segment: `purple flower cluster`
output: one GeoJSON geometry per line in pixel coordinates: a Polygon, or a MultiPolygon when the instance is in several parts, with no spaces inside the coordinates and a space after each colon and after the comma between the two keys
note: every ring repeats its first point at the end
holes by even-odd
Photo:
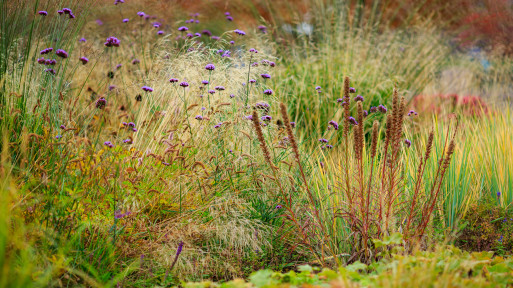
{"type": "Polygon", "coordinates": [[[219,91],[221,91],[225,90],[225,87],[223,86],[216,86],[215,89],[219,91]]]}
{"type": "Polygon", "coordinates": [[[96,100],[95,105],[95,107],[99,109],[103,109],[106,106],[107,102],[105,98],[104,97],[100,97],[100,98],[96,100]]]}
{"type": "Polygon", "coordinates": [[[339,125],[336,121],[332,120],[331,119],[328,123],[328,125],[332,127],[336,130],[340,129],[339,128],[339,125]]]}
{"type": "Polygon", "coordinates": [[[39,11],[38,14],[42,16],[47,16],[48,14],[48,12],[46,11],[39,11]]]}
{"type": "Polygon", "coordinates": [[[105,140],[104,145],[110,148],[113,148],[114,146],[110,141],[106,141],[105,140]]]}
{"type": "Polygon", "coordinates": [[[196,118],[194,119],[199,120],[203,120],[203,116],[199,115],[198,115],[194,117],[196,118]]]}
{"type": "Polygon", "coordinates": [[[237,35],[244,36],[247,34],[243,31],[239,29],[235,29],[234,31],[237,35]]]}
{"type": "Polygon", "coordinates": [[[272,117],[268,115],[264,115],[266,116],[262,116],[261,119],[263,121],[264,121],[268,122],[272,120],[272,117]]]}
{"type": "Polygon", "coordinates": [[[53,51],[53,48],[51,47],[47,48],[46,48],[40,51],[41,56],[42,55],[47,54],[53,51]]]}
{"type": "Polygon", "coordinates": [[[408,148],[411,146],[411,141],[407,139],[406,138],[404,142],[405,144],[408,148]]]}
{"type": "Polygon", "coordinates": [[[266,73],[264,74],[260,74],[261,77],[265,79],[270,79],[271,77],[271,75],[266,73]]]}
{"type": "Polygon", "coordinates": [[[407,115],[408,116],[413,116],[411,115],[416,116],[419,114],[415,111],[413,110],[410,110],[407,115]]]}
{"type": "Polygon", "coordinates": [[[318,141],[322,143],[328,143],[328,140],[324,138],[320,138],[318,141]]]}
{"type": "Polygon", "coordinates": [[[85,57],[80,57],[79,59],[82,63],[84,65],[88,63],[89,59],[85,57]]]}
{"type": "Polygon", "coordinates": [[[355,102],[361,101],[362,103],[364,100],[363,96],[359,95],[357,95],[354,99],[355,102]]]}
{"type": "Polygon", "coordinates": [[[189,86],[189,83],[184,81],[185,82],[181,82],[180,85],[181,87],[185,87],[184,88],[189,86]]]}
{"type": "Polygon", "coordinates": [[[205,67],[205,69],[211,71],[215,70],[215,66],[212,64],[207,64],[205,67]]]}
{"type": "Polygon", "coordinates": [[[173,83],[177,83],[179,80],[176,78],[172,78],[168,80],[170,81],[168,82],[173,83]]]}
{"type": "Polygon", "coordinates": [[[266,95],[272,95],[273,93],[274,92],[270,89],[266,89],[266,91],[265,89],[263,93],[266,95]]]}
{"type": "Polygon", "coordinates": [[[379,105],[377,108],[378,111],[382,113],[386,113],[387,112],[387,108],[383,105],[379,105]]]}
{"type": "Polygon", "coordinates": [[[183,26],[182,26],[178,28],[178,31],[183,32],[190,30],[187,28],[189,27],[183,26]]]}
{"type": "Polygon", "coordinates": [[[120,40],[115,37],[111,37],[113,36],[107,38],[105,43],[103,44],[107,47],[119,47],[120,43],[120,40]]]}
{"type": "Polygon", "coordinates": [[[142,89],[143,90],[147,92],[153,92],[154,91],[153,88],[152,88],[148,86],[143,86],[142,89]]]}
{"type": "Polygon", "coordinates": [[[349,117],[348,120],[350,123],[350,124],[354,125],[358,125],[358,123],[354,117],[349,117]]]}
{"type": "Polygon", "coordinates": [[[63,58],[68,58],[68,54],[65,50],[61,49],[57,49],[59,50],[56,50],[56,55],[63,58]]]}

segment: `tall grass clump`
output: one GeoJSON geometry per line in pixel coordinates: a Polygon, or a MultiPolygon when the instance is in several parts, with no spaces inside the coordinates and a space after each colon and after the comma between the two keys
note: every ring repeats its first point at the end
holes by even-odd
{"type": "Polygon", "coordinates": [[[324,135],[329,137],[319,139],[324,150],[333,146],[324,144],[334,138],[334,134],[342,133],[340,144],[336,156],[321,161],[320,183],[315,184],[316,191],[312,194],[306,190],[305,197],[311,216],[310,233],[321,243],[319,260],[325,262],[326,257],[339,259],[345,252],[350,257],[345,261],[352,262],[357,260],[368,262],[377,257],[380,249],[375,245],[375,241],[388,237],[397,232],[403,233],[406,250],[425,242],[424,237],[432,216],[442,197],[441,188],[448,170],[456,145],[455,139],[458,124],[445,134],[441,152],[437,155],[435,167],[426,167],[432,156],[434,132],[429,133],[428,142],[424,152],[419,153],[415,176],[411,181],[405,178],[406,160],[402,150],[410,149],[411,141],[404,138],[405,120],[413,113],[406,113],[406,103],[404,97],[399,98],[398,91],[394,90],[391,112],[382,105],[368,114],[363,111],[362,99],[356,99],[356,118],[351,117],[350,103],[355,101],[350,98],[350,92],[355,89],[350,87],[347,76],[344,81],[343,114],[341,123],[342,131],[338,132],[339,126],[337,122],[331,120],[324,135]],[[365,132],[367,123],[371,122],[375,113],[386,113],[386,122],[384,130],[378,120],[374,120],[369,137],[365,132]]]}

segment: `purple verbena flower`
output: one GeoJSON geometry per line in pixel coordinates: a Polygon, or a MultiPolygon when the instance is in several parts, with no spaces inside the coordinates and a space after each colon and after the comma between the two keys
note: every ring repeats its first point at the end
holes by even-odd
{"type": "Polygon", "coordinates": [[[205,67],[205,69],[211,71],[215,70],[215,66],[212,64],[207,64],[205,67]]]}
{"type": "Polygon", "coordinates": [[[42,16],[47,16],[48,14],[48,12],[46,11],[39,11],[38,14],[42,16]]]}
{"type": "Polygon", "coordinates": [[[60,49],[56,50],[56,55],[62,57],[62,58],[66,58],[68,57],[68,53],[64,50],[63,49],[60,49]]]}
{"type": "Polygon", "coordinates": [[[177,83],[179,80],[176,78],[172,78],[168,80],[170,81],[168,82],[173,83],[177,83]]]}
{"type": "Polygon", "coordinates": [[[354,125],[358,125],[358,123],[354,117],[349,117],[348,120],[350,123],[350,124],[354,125]]]}
{"type": "Polygon", "coordinates": [[[211,94],[215,94],[215,90],[209,90],[208,93],[211,94]]]}
{"type": "Polygon", "coordinates": [[[134,64],[139,64],[140,62],[140,60],[138,59],[133,59],[132,62],[132,64],[136,65],[134,64]]]}
{"type": "Polygon", "coordinates": [[[79,42],[85,43],[87,40],[85,38],[81,38],[80,37],[79,42]]]}
{"type": "Polygon", "coordinates": [[[209,81],[207,80],[203,80],[200,82],[204,85],[210,84],[209,83],[209,81]]]}
{"type": "Polygon", "coordinates": [[[221,91],[225,90],[225,87],[223,86],[216,86],[215,89],[219,91],[221,91]]]}
{"type": "Polygon", "coordinates": [[[40,51],[41,56],[42,55],[47,54],[53,51],[53,48],[51,47],[47,48],[46,48],[40,51]]]}
{"type": "Polygon", "coordinates": [[[274,92],[270,89],[266,89],[266,91],[265,89],[263,93],[266,95],[272,95],[273,93],[274,92]]]}
{"type": "Polygon", "coordinates": [[[251,53],[258,53],[258,51],[254,48],[250,48],[249,51],[251,53]]]}
{"type": "Polygon", "coordinates": [[[113,36],[107,38],[105,43],[103,44],[107,47],[119,47],[120,43],[120,40],[115,37],[111,37],[113,36]]]}
{"type": "Polygon", "coordinates": [[[239,35],[241,36],[245,36],[247,34],[243,31],[238,29],[235,29],[234,32],[239,35]]]}
{"type": "Polygon", "coordinates": [[[70,8],[63,8],[62,10],[65,14],[69,14],[73,12],[72,11],[70,8]]]}
{"type": "Polygon", "coordinates": [[[340,129],[339,128],[339,125],[336,121],[332,120],[331,119],[328,123],[328,125],[330,125],[336,130],[340,129]]]}
{"type": "Polygon", "coordinates": [[[322,143],[328,143],[328,140],[324,138],[320,138],[318,141],[322,143]]]}
{"type": "Polygon", "coordinates": [[[80,57],[79,59],[82,63],[84,65],[88,63],[89,59],[85,57],[80,57]]]}
{"type": "Polygon", "coordinates": [[[124,23],[128,23],[129,21],[129,19],[127,18],[125,18],[121,21],[124,23]]]}
{"type": "Polygon", "coordinates": [[[233,21],[233,17],[231,16],[226,16],[226,20],[231,21],[229,22],[233,21]]]}
{"type": "Polygon", "coordinates": [[[408,148],[411,146],[411,141],[407,139],[406,138],[404,142],[405,144],[408,148]]]}
{"type": "Polygon", "coordinates": [[[40,64],[45,64],[46,62],[47,61],[43,58],[39,58],[38,60],[37,58],[37,62],[40,64]]]}
{"type": "Polygon", "coordinates": [[[357,95],[354,99],[355,102],[361,101],[362,103],[364,100],[363,96],[359,95],[357,95]]]}
{"type": "Polygon", "coordinates": [[[194,117],[196,118],[194,119],[199,120],[203,120],[203,116],[199,115],[198,115],[194,117]]]}
{"type": "Polygon", "coordinates": [[[272,76],[266,73],[264,74],[260,74],[261,77],[265,79],[270,79],[271,77],[272,76]]]}
{"type": "Polygon", "coordinates": [[[56,71],[54,69],[50,68],[46,69],[44,71],[49,73],[53,75],[57,74],[56,73],[56,71]]]}
{"type": "Polygon", "coordinates": [[[142,89],[143,90],[147,92],[153,92],[153,88],[152,88],[148,86],[143,86],[142,89]]]}
{"type": "Polygon", "coordinates": [[[350,87],[349,90],[350,93],[356,93],[356,89],[352,87],[350,87]]]}
{"type": "Polygon", "coordinates": [[[272,117],[268,115],[264,115],[266,116],[262,116],[261,119],[261,120],[266,121],[268,122],[272,120],[272,117]]]}
{"type": "Polygon", "coordinates": [[[379,112],[384,113],[388,112],[387,111],[387,108],[383,105],[379,105],[377,108],[379,112]]]}
{"type": "Polygon", "coordinates": [[[95,105],[95,107],[99,109],[103,109],[106,106],[107,102],[105,98],[104,97],[100,97],[100,98],[96,100],[95,105]]]}
{"type": "Polygon", "coordinates": [[[256,83],[256,80],[254,79],[250,79],[249,82],[252,83],[256,83]]]}
{"type": "Polygon", "coordinates": [[[189,27],[183,26],[182,26],[178,28],[178,31],[183,32],[190,30],[187,28],[189,27]]]}
{"type": "Polygon", "coordinates": [[[378,111],[378,108],[374,106],[371,106],[369,110],[370,113],[374,113],[378,111]]]}
{"type": "Polygon", "coordinates": [[[144,17],[145,15],[145,13],[141,11],[137,12],[137,15],[141,17],[144,17]]]}
{"type": "Polygon", "coordinates": [[[180,85],[181,87],[185,87],[184,88],[189,86],[189,84],[188,83],[184,81],[185,82],[181,82],[180,85]]]}

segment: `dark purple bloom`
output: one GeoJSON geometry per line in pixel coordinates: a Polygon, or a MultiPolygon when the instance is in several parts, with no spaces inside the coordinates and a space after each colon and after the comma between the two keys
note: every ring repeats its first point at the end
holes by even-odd
{"type": "Polygon", "coordinates": [[[45,65],[50,65],[52,66],[56,64],[58,62],[54,59],[48,59],[45,61],[45,65]]]}
{"type": "Polygon", "coordinates": [[[273,93],[274,92],[270,89],[266,89],[266,91],[265,89],[263,93],[266,95],[272,95],[273,93]]]}
{"type": "Polygon", "coordinates": [[[201,32],[203,35],[212,36],[212,35],[211,31],[207,30],[204,30],[201,32]]]}
{"type": "Polygon", "coordinates": [[[58,135],[54,138],[58,139],[62,138],[62,135],[58,135]]]}
{"type": "Polygon", "coordinates": [[[369,110],[370,113],[374,113],[378,111],[378,108],[374,106],[371,106],[369,110]]]}
{"type": "Polygon", "coordinates": [[[407,116],[411,116],[414,115],[415,116],[419,114],[415,111],[413,110],[410,110],[407,115],[407,116]]]}
{"type": "Polygon", "coordinates": [[[319,86],[315,87],[315,89],[319,91],[320,89],[321,91],[321,87],[319,86]]]}
{"type": "Polygon", "coordinates": [[[233,17],[231,16],[226,16],[226,20],[231,21],[233,21],[233,17]]]}
{"type": "Polygon", "coordinates": [[[497,197],[500,197],[501,196],[501,192],[499,191],[497,191],[497,197]]]}
{"type": "Polygon", "coordinates": [[[215,70],[215,66],[212,64],[207,64],[205,67],[205,69],[211,71],[215,70]]]}
{"type": "Polygon", "coordinates": [[[120,43],[120,40],[115,37],[111,37],[113,36],[107,38],[105,43],[103,44],[107,47],[119,47],[120,43]]]}
{"type": "Polygon", "coordinates": [[[36,61],[40,64],[45,64],[46,62],[44,58],[40,58],[36,61]]]}
{"type": "Polygon", "coordinates": [[[164,31],[160,30],[156,33],[159,35],[163,35],[164,33],[164,31]]]}
{"type": "Polygon", "coordinates": [[[65,14],[69,14],[73,12],[72,11],[70,8],[63,8],[62,10],[65,14]]]}
{"type": "Polygon", "coordinates": [[[153,92],[153,88],[152,88],[148,86],[143,86],[142,89],[143,90],[147,92],[153,92]]]}
{"type": "Polygon", "coordinates": [[[194,35],[191,33],[187,33],[185,37],[188,38],[193,38],[194,35]]]}
{"type": "Polygon", "coordinates": [[[268,122],[272,120],[272,117],[268,115],[266,115],[260,118],[264,121],[267,121],[268,122]]]}
{"type": "Polygon", "coordinates": [[[107,102],[105,98],[103,97],[101,97],[97,100],[96,100],[95,104],[96,108],[101,109],[102,109],[106,106],[107,102]]]}
{"type": "Polygon", "coordinates": [[[352,87],[350,87],[349,90],[350,93],[356,93],[356,89],[352,87]]]}
{"type": "Polygon", "coordinates": [[[276,205],[275,209],[282,209],[282,205],[276,205]]]}
{"type": "Polygon", "coordinates": [[[132,59],[132,64],[135,64],[133,65],[138,64],[140,63],[140,60],[138,59],[134,59],[133,61],[132,59]]]}
{"type": "Polygon", "coordinates": [[[76,16],[72,13],[70,13],[69,16],[70,19],[74,19],[75,17],[76,16]]]}
{"type": "Polygon", "coordinates": [[[339,128],[339,125],[336,121],[332,120],[331,119],[328,123],[328,125],[330,125],[336,130],[340,129],[339,128]]]}
{"type": "Polygon", "coordinates": [[[215,90],[209,90],[208,93],[211,94],[215,94],[215,90]]]}
{"type": "Polygon", "coordinates": [[[354,99],[355,102],[362,101],[363,103],[364,99],[363,96],[359,95],[357,95],[354,99]]]}
{"type": "Polygon", "coordinates": [[[358,123],[354,117],[349,117],[348,120],[352,125],[358,125],[358,123]]]}
{"type": "Polygon", "coordinates": [[[108,87],[109,91],[111,91],[117,88],[116,87],[115,85],[111,85],[108,87]]]}
{"type": "Polygon", "coordinates": [[[235,29],[234,32],[239,35],[242,36],[246,35],[247,34],[243,31],[238,29],[235,29]]]}
{"type": "Polygon", "coordinates": [[[41,56],[42,55],[47,54],[53,51],[53,48],[51,47],[47,48],[46,48],[40,51],[41,56]]]}
{"type": "Polygon", "coordinates": [[[88,63],[89,59],[85,57],[80,57],[79,59],[82,63],[84,65],[88,63]]]}
{"type": "Polygon", "coordinates": [[[185,87],[184,88],[189,86],[189,84],[188,83],[184,81],[185,82],[181,82],[180,85],[181,87],[185,87]]]}
{"type": "Polygon", "coordinates": [[[363,116],[366,117],[367,117],[369,113],[367,112],[369,111],[365,110],[363,112],[363,116]]]}
{"type": "Polygon", "coordinates": [[[251,115],[249,115],[244,117],[248,120],[252,120],[253,118],[253,116],[251,115]]]}
{"type": "Polygon", "coordinates": [[[252,83],[256,83],[256,80],[254,79],[250,79],[249,82],[252,83]]]}
{"type": "Polygon", "coordinates": [[[205,80],[201,80],[203,81],[201,82],[204,86],[205,85],[209,84],[209,81],[205,80]]]}
{"type": "Polygon", "coordinates": [[[196,118],[194,119],[199,120],[203,120],[203,116],[199,115],[198,115],[194,117],[196,118]]]}
{"type": "Polygon", "coordinates": [[[141,11],[137,12],[137,15],[141,17],[144,17],[145,15],[145,13],[141,11]]]}
{"type": "Polygon", "coordinates": [[[81,38],[80,37],[79,42],[81,42],[85,43],[87,40],[85,38],[81,38]]]}
{"type": "Polygon", "coordinates": [[[344,102],[343,98],[338,98],[337,100],[337,104],[338,103],[344,102]]]}
{"type": "Polygon", "coordinates": [[[201,37],[201,34],[197,32],[197,33],[194,34],[195,37],[201,37]]]}
{"type": "Polygon", "coordinates": [[[270,79],[271,77],[272,76],[266,73],[264,74],[260,74],[261,77],[265,79],[270,79]]]}
{"type": "Polygon", "coordinates": [[[39,11],[38,14],[43,16],[47,16],[48,15],[47,11],[39,11]]]}
{"type": "Polygon", "coordinates": [[[127,125],[130,127],[135,128],[135,123],[131,122],[130,121],[127,125]]]}
{"type": "Polygon", "coordinates": [[[62,15],[64,12],[65,11],[59,10],[56,12],[60,15],[62,15]]]}
{"type": "Polygon", "coordinates": [[[230,12],[225,12],[224,15],[227,16],[231,15],[230,12]]]}
{"type": "Polygon", "coordinates": [[[322,143],[328,143],[328,140],[324,138],[320,138],[318,141],[322,143]]]}
{"type": "Polygon", "coordinates": [[[64,50],[63,49],[60,49],[56,50],[56,55],[62,57],[62,58],[66,58],[68,57],[68,53],[64,50]]]}
{"type": "Polygon", "coordinates": [[[124,0],[115,0],[115,1],[114,5],[119,5],[117,4],[125,3],[124,0]]]}
{"type": "Polygon", "coordinates": [[[110,148],[113,148],[114,146],[110,141],[106,141],[105,140],[104,145],[110,148]]]}
{"type": "Polygon", "coordinates": [[[168,82],[173,83],[177,83],[179,80],[176,78],[172,78],[168,80],[170,81],[168,82]]]}
{"type": "Polygon", "coordinates": [[[405,144],[408,148],[411,146],[411,141],[407,139],[406,138],[404,142],[405,144]]]}
{"type": "Polygon", "coordinates": [[[216,86],[215,89],[219,91],[221,91],[225,90],[225,87],[223,86],[216,86]]]}
{"type": "Polygon", "coordinates": [[[178,28],[178,31],[183,32],[190,30],[187,28],[189,27],[183,26],[182,26],[178,28]]]}
{"type": "Polygon", "coordinates": [[[122,20],[123,23],[127,23],[130,21],[128,20],[130,19],[126,18],[122,20]]]}
{"type": "Polygon", "coordinates": [[[66,129],[65,125],[60,125],[60,129],[64,130],[65,129],[66,129]]]}
{"type": "Polygon", "coordinates": [[[266,33],[267,31],[267,27],[262,25],[259,25],[258,28],[262,33],[266,33]]]}
{"type": "Polygon", "coordinates": [[[327,149],[332,149],[333,147],[333,146],[329,144],[325,146],[327,149]]]}
{"type": "Polygon", "coordinates": [[[234,45],[235,43],[233,40],[229,42],[231,45],[234,45]]]}
{"type": "Polygon", "coordinates": [[[294,122],[290,122],[291,127],[294,128],[296,127],[296,123],[294,122]]]}
{"type": "Polygon", "coordinates": [[[228,97],[233,98],[236,96],[234,94],[229,94],[231,95],[228,97]]]}
{"type": "Polygon", "coordinates": [[[383,105],[379,105],[377,108],[379,112],[384,113],[388,112],[387,111],[387,108],[383,105]]]}
{"type": "Polygon", "coordinates": [[[258,51],[254,48],[250,48],[249,51],[251,53],[258,53],[258,51]]]}
{"type": "Polygon", "coordinates": [[[216,129],[221,127],[222,123],[219,123],[215,125],[214,124],[214,128],[216,128],[216,129]]]}

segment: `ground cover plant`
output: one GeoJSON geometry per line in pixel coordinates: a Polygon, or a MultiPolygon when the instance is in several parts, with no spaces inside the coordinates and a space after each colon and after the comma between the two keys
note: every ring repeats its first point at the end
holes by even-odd
{"type": "MultiPolygon", "coordinates": [[[[503,44],[504,32],[468,48],[469,38],[462,43],[459,36],[479,34],[482,26],[465,27],[467,13],[453,13],[435,0],[417,5],[400,1],[358,1],[352,2],[310,0],[295,6],[293,1],[197,1],[14,1],[0,1],[0,106],[0,287],[131,287],[323,285],[364,287],[438,285],[450,283],[488,287],[511,285],[511,202],[513,198],[513,164],[510,102],[512,63],[503,44]],[[425,7],[432,7],[434,15],[425,14],[425,7]]],[[[485,13],[487,8],[470,6],[464,9],[485,13]]],[[[512,5],[502,4],[506,15],[512,5]]]]}

